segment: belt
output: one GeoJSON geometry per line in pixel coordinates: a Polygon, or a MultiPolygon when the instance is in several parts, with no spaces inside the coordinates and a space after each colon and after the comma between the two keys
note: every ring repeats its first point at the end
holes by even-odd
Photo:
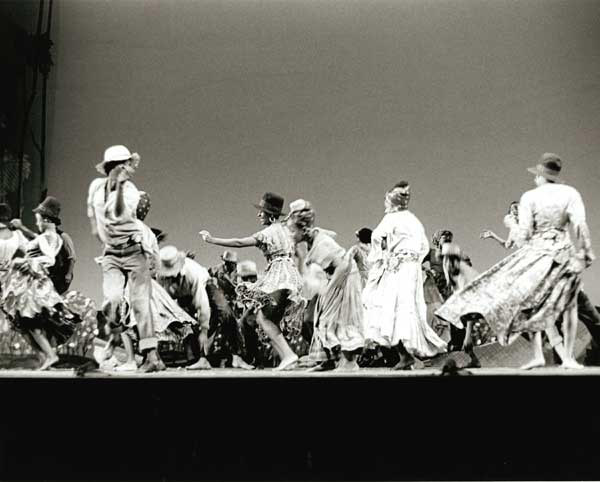
{"type": "Polygon", "coordinates": [[[141,244],[137,243],[131,245],[120,248],[121,247],[106,247],[104,251],[104,255],[112,255],[122,257],[137,253],[141,253],[143,252],[141,244]]]}

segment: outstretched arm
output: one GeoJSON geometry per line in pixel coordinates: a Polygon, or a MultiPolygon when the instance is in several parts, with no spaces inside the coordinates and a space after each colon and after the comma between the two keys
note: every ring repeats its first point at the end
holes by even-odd
{"type": "Polygon", "coordinates": [[[489,239],[489,238],[493,239],[498,242],[498,243],[504,247],[505,247],[506,241],[506,240],[498,236],[497,234],[490,230],[484,230],[480,235],[481,240],[482,239],[489,239]]]}
{"type": "Polygon", "coordinates": [[[203,240],[209,244],[213,244],[224,247],[237,248],[252,247],[257,245],[257,241],[254,237],[236,238],[219,238],[211,236],[208,231],[200,231],[199,233],[203,240]]]}

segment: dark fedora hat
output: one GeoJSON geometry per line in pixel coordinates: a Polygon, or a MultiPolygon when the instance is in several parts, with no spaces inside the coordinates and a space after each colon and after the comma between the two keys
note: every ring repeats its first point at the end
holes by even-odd
{"type": "Polygon", "coordinates": [[[563,181],[559,178],[562,167],[562,162],[558,155],[551,153],[544,153],[535,167],[529,168],[526,170],[535,175],[539,175],[553,182],[561,183],[563,181]]]}
{"type": "Polygon", "coordinates": [[[370,228],[364,227],[359,230],[355,232],[356,237],[362,242],[365,243],[370,243],[371,241],[372,231],[370,228]]]}
{"type": "Polygon", "coordinates": [[[11,220],[12,218],[12,210],[10,206],[10,205],[4,203],[0,203],[0,222],[7,222],[11,220]]]}
{"type": "Polygon", "coordinates": [[[44,217],[49,218],[56,224],[61,224],[60,217],[61,205],[59,201],[55,198],[51,196],[47,196],[42,203],[35,208],[32,212],[39,214],[44,217]]]}
{"type": "Polygon", "coordinates": [[[274,193],[270,192],[266,192],[263,196],[259,204],[254,204],[254,207],[268,214],[278,216],[285,215],[282,211],[284,204],[284,198],[274,193]]]}

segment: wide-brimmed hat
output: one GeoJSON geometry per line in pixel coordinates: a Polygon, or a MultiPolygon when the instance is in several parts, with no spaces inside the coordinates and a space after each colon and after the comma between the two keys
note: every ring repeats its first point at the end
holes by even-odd
{"type": "Polygon", "coordinates": [[[105,169],[106,163],[119,162],[123,162],[127,161],[131,159],[135,159],[139,162],[140,158],[139,154],[135,153],[131,153],[128,148],[122,145],[115,145],[111,146],[105,150],[102,162],[96,165],[96,169],[103,175],[108,175],[105,169]]]}
{"type": "Polygon", "coordinates": [[[561,183],[563,181],[559,178],[562,167],[562,162],[558,155],[553,153],[544,153],[536,166],[527,169],[529,172],[535,175],[539,175],[553,182],[561,183]]]}
{"type": "Polygon", "coordinates": [[[222,260],[228,262],[237,263],[238,259],[237,253],[232,251],[224,251],[221,257],[222,260]]]}
{"type": "Polygon", "coordinates": [[[9,222],[12,218],[12,210],[10,206],[10,205],[4,203],[0,203],[0,222],[5,223],[5,222],[9,222]]]}
{"type": "Polygon", "coordinates": [[[35,208],[33,212],[50,219],[56,224],[61,224],[60,216],[61,206],[60,202],[56,198],[49,196],[44,199],[44,201],[35,208]]]}
{"type": "Polygon", "coordinates": [[[259,204],[253,204],[256,208],[268,214],[277,216],[284,215],[283,211],[284,202],[284,198],[277,194],[270,192],[268,192],[263,195],[261,200],[259,204]]]}
{"type": "Polygon", "coordinates": [[[241,277],[254,276],[258,276],[257,266],[255,262],[248,260],[244,260],[238,264],[237,271],[238,276],[241,277]]]}
{"type": "Polygon", "coordinates": [[[185,262],[185,253],[179,250],[174,246],[166,246],[161,249],[159,253],[160,259],[159,276],[164,277],[172,277],[178,275],[181,271],[185,262]]]}

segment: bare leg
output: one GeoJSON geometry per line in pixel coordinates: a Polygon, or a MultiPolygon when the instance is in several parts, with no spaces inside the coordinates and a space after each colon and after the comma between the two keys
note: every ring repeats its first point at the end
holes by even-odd
{"type": "Polygon", "coordinates": [[[565,336],[565,357],[561,366],[566,368],[580,369],[584,367],[576,361],[574,356],[574,352],[578,319],[577,309],[577,305],[573,303],[573,306],[568,310],[563,319],[563,329],[565,336]]]}
{"type": "Polygon", "coordinates": [[[132,341],[128,334],[122,331],[121,336],[125,350],[127,354],[127,361],[123,364],[116,367],[117,371],[137,371],[137,364],[136,364],[132,341]]]}
{"type": "Polygon", "coordinates": [[[46,360],[39,368],[39,370],[46,370],[51,367],[54,363],[58,362],[59,359],[55,351],[50,344],[46,337],[40,329],[35,329],[30,332],[37,344],[46,356],[46,360]]]}
{"type": "Polygon", "coordinates": [[[527,370],[538,367],[543,367],[545,364],[545,359],[543,355],[542,344],[542,332],[536,332],[534,336],[533,344],[533,348],[534,354],[533,359],[529,362],[519,367],[524,370],[527,370]]]}
{"type": "Polygon", "coordinates": [[[269,338],[281,361],[279,365],[275,370],[282,370],[291,369],[298,362],[298,356],[292,351],[280,330],[271,320],[267,319],[260,310],[257,314],[257,321],[263,329],[269,338]]]}
{"type": "Polygon", "coordinates": [[[472,336],[472,327],[474,321],[470,320],[466,322],[465,338],[462,347],[466,354],[470,356],[470,361],[467,367],[470,368],[480,368],[481,366],[480,362],[478,358],[473,349],[472,336]]]}
{"type": "Polygon", "coordinates": [[[396,347],[400,357],[400,361],[392,368],[395,370],[411,370],[416,361],[414,357],[410,354],[404,345],[402,341],[400,341],[396,347]]]}

